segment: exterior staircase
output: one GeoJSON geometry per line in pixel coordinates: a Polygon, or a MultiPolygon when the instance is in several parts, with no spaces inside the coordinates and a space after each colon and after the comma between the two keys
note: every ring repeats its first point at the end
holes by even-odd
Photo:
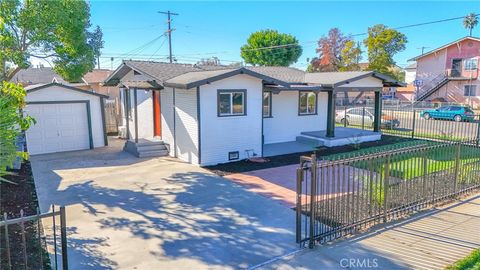
{"type": "Polygon", "coordinates": [[[420,87],[417,92],[416,101],[423,101],[431,95],[436,91],[446,84],[449,80],[448,76],[445,74],[440,74],[427,83],[420,87]]]}
{"type": "Polygon", "coordinates": [[[168,156],[169,152],[169,145],[164,143],[162,140],[154,138],[150,139],[139,139],[137,144],[133,141],[129,140],[125,143],[124,151],[128,152],[140,158],[168,156]]]}

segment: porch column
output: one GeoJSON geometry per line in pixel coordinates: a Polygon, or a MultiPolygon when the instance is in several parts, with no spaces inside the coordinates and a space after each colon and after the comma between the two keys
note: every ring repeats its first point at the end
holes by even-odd
{"type": "Polygon", "coordinates": [[[138,113],[137,106],[138,108],[137,101],[137,88],[134,88],[134,104],[135,112],[134,116],[135,130],[135,143],[138,143],[138,113]]]}
{"type": "Polygon", "coordinates": [[[372,131],[376,132],[380,132],[381,128],[381,112],[382,100],[381,95],[382,97],[382,92],[380,91],[375,91],[374,104],[374,130],[372,131]]]}
{"type": "Polygon", "coordinates": [[[129,98],[130,100],[129,90],[128,88],[124,88],[124,96],[123,94],[124,102],[124,111],[126,122],[126,139],[128,140],[130,139],[130,135],[129,118],[129,110],[130,112],[129,103],[130,105],[129,98]]]}
{"type": "Polygon", "coordinates": [[[335,135],[335,99],[336,95],[333,90],[327,92],[328,96],[327,118],[327,124],[326,137],[334,137],[335,135]]]}

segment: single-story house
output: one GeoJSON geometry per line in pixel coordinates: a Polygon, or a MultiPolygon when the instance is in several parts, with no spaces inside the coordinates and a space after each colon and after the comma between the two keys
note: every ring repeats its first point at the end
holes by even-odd
{"type": "Polygon", "coordinates": [[[49,83],[45,84],[33,85],[25,87],[27,92],[24,113],[34,118],[36,123],[26,131],[27,150],[32,155],[75,150],[90,149],[107,145],[104,103],[107,96],[60,83],[49,83]]]}
{"type": "Polygon", "coordinates": [[[191,163],[202,165],[210,165],[244,159],[252,156],[263,157],[295,151],[308,151],[319,145],[331,146],[352,143],[352,139],[363,141],[380,139],[380,123],[376,121],[374,132],[335,128],[335,97],[339,92],[352,91],[371,91],[375,93],[375,114],[380,118],[381,94],[383,87],[404,85],[388,77],[372,71],[348,72],[308,73],[294,68],[284,67],[249,67],[231,68],[223,66],[202,66],[144,61],[125,61],[105,80],[105,85],[120,86],[123,114],[123,124],[127,141],[125,149],[140,156],[146,156],[150,153],[169,154],[191,163]],[[147,149],[150,142],[155,148],[147,149]]]}

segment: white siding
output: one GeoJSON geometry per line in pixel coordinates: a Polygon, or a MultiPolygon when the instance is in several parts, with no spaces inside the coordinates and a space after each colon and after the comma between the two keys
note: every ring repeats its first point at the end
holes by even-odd
{"type": "Polygon", "coordinates": [[[383,84],[381,80],[373,77],[366,77],[361,79],[350,82],[350,83],[339,86],[339,88],[343,88],[362,87],[383,87],[383,84]]]}
{"type": "Polygon", "coordinates": [[[197,102],[196,89],[174,89],[175,101],[175,136],[177,141],[176,148],[176,154],[178,158],[187,162],[195,164],[198,164],[198,135],[197,112],[197,102]]]}
{"type": "Polygon", "coordinates": [[[173,117],[174,113],[173,102],[173,89],[167,87],[160,91],[161,109],[161,123],[162,139],[165,143],[169,145],[170,151],[170,155],[174,157],[174,137],[173,133],[174,129],[174,122],[173,117]]]}
{"type": "MultiPolygon", "coordinates": [[[[138,138],[153,138],[153,110],[152,91],[144,91],[142,88],[137,90],[137,99],[138,121],[138,138]]],[[[129,120],[130,139],[135,139],[135,106],[134,95],[135,89],[131,89],[129,90],[131,102],[131,116],[129,120]]]]}
{"type": "Polygon", "coordinates": [[[298,111],[299,95],[298,91],[283,91],[278,94],[272,94],[272,118],[264,118],[264,137],[265,143],[273,143],[293,141],[302,133],[300,132],[326,130],[327,110],[327,93],[318,93],[317,111],[317,115],[305,115],[299,116],[298,111]]]}
{"type": "MultiPolygon", "coordinates": [[[[26,97],[26,102],[41,101],[61,101],[84,100],[89,100],[90,102],[92,132],[93,143],[94,147],[100,147],[105,146],[104,141],[104,133],[100,100],[100,97],[93,95],[76,91],[70,90],[60,86],[51,86],[49,87],[32,92],[29,92],[26,97]]],[[[26,113],[28,114],[28,110],[26,113]]]]}
{"type": "Polygon", "coordinates": [[[262,143],[261,132],[262,134],[262,80],[246,75],[237,75],[232,77],[211,83],[200,87],[201,119],[201,165],[209,165],[229,162],[228,157],[228,152],[238,151],[241,159],[246,158],[246,150],[252,150],[259,155],[261,155],[262,143]],[[217,89],[233,90],[246,89],[247,97],[247,101],[246,106],[247,112],[246,116],[217,117],[217,89]]]}

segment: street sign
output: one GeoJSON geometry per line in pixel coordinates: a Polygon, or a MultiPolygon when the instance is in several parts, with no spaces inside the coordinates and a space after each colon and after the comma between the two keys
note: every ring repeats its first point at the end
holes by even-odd
{"type": "Polygon", "coordinates": [[[414,86],[418,87],[423,85],[423,80],[415,79],[413,83],[414,83],[414,86]]]}

